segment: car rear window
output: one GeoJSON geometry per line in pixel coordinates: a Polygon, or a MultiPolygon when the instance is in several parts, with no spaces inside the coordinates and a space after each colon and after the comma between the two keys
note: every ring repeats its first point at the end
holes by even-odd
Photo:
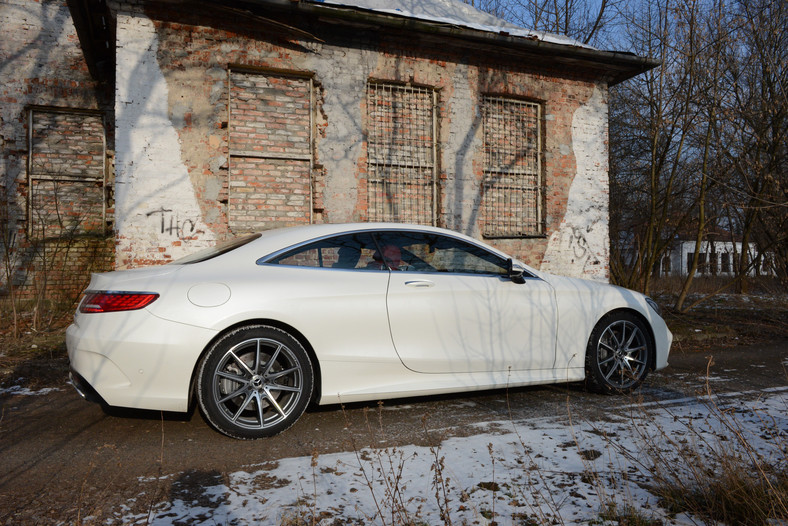
{"type": "Polygon", "coordinates": [[[261,237],[260,232],[252,235],[232,239],[218,244],[213,247],[206,248],[195,253],[176,260],[170,264],[182,265],[191,264],[202,262],[227,253],[247,244],[261,237]]]}

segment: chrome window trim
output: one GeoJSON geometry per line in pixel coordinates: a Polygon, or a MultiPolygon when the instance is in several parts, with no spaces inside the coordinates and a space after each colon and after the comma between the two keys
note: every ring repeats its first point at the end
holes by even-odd
{"type": "MultiPolygon", "coordinates": [[[[256,264],[260,266],[278,266],[290,268],[313,269],[341,271],[361,271],[365,272],[376,271],[375,269],[349,269],[325,267],[316,267],[270,263],[270,260],[305,246],[336,237],[365,233],[372,235],[376,243],[375,234],[384,232],[405,233],[415,233],[441,236],[457,241],[470,244],[501,259],[505,262],[507,257],[495,252],[491,252],[487,247],[476,242],[445,233],[415,228],[377,228],[373,229],[357,229],[315,237],[289,246],[268,254],[257,259],[256,264]]],[[[393,271],[389,270],[386,272],[406,272],[421,275],[447,275],[487,277],[508,277],[504,274],[427,271],[393,271]]],[[[523,279],[542,279],[525,269],[523,275],[523,279]]]]}

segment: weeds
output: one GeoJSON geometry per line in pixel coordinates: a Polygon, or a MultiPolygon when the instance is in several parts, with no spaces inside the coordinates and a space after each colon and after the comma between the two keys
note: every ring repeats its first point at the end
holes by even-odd
{"type": "MultiPolygon", "coordinates": [[[[636,439],[633,444],[625,444],[610,437],[605,437],[606,445],[631,466],[635,466],[651,492],[659,498],[660,505],[671,514],[686,514],[708,524],[761,525],[788,521],[788,436],[772,416],[756,407],[760,400],[752,402],[752,407],[726,405],[712,390],[709,383],[711,360],[708,361],[705,388],[697,402],[701,409],[693,414],[684,407],[661,408],[667,418],[657,419],[640,404],[634,404],[631,428],[636,439]]],[[[609,499],[600,516],[605,517],[622,509],[609,499]]],[[[651,524],[621,518],[620,524],[651,524]]],[[[780,407],[769,414],[785,414],[787,407],[780,407]]],[[[624,513],[629,514],[633,506],[625,506],[624,513]]]]}
{"type": "MultiPolygon", "coordinates": [[[[762,524],[786,519],[786,430],[782,419],[780,395],[764,400],[764,409],[726,405],[709,390],[707,407],[697,401],[666,409],[634,401],[630,415],[602,423],[577,422],[568,407],[570,422],[547,418],[525,424],[510,418],[514,433],[492,428],[483,434],[461,439],[446,439],[430,428],[427,415],[421,419],[426,446],[368,446],[390,441],[385,432],[382,408],[352,414],[343,410],[350,450],[329,460],[313,448],[310,456],[264,466],[259,473],[245,477],[225,476],[221,487],[195,485],[187,496],[198,502],[203,490],[210,505],[194,506],[201,520],[231,516],[241,502],[251,515],[236,515],[237,519],[293,526],[332,526],[336,524],[417,525],[515,524],[528,526],[585,523],[600,525],[655,526],[670,523],[680,513],[679,523],[762,524]],[[262,476],[278,483],[259,485],[253,482],[262,476]],[[289,480],[295,472],[300,475],[297,487],[289,480]]],[[[188,502],[176,509],[161,502],[163,446],[149,512],[136,516],[136,522],[156,522],[164,516],[185,523],[190,521],[188,502]]],[[[216,485],[222,480],[212,478],[202,482],[216,485]]]]}
{"type": "Polygon", "coordinates": [[[642,511],[631,505],[620,506],[614,503],[609,503],[604,505],[599,515],[601,523],[611,522],[620,526],[663,526],[663,521],[656,519],[646,517],[642,511]]]}
{"type": "MultiPolygon", "coordinates": [[[[715,430],[711,438],[700,432],[691,420],[680,420],[694,440],[682,443],[659,427],[658,434],[645,440],[656,492],[662,499],[663,505],[673,512],[687,512],[706,518],[710,522],[720,522],[726,524],[761,525],[773,520],[788,521],[788,438],[771,417],[754,412],[757,432],[745,427],[736,409],[722,405],[712,391],[707,379],[704,400],[708,413],[703,422],[705,428],[715,430]],[[670,457],[663,452],[665,446],[669,448],[670,457]]],[[[712,364],[709,359],[707,373],[712,364]]]]}
{"type": "MultiPolygon", "coordinates": [[[[353,431],[353,425],[343,405],[342,409],[349,437],[356,460],[368,491],[374,503],[376,513],[370,520],[379,519],[384,526],[390,524],[402,524],[406,525],[415,524],[410,515],[409,506],[412,501],[404,496],[403,477],[405,471],[406,459],[403,451],[393,448],[360,449],[353,431]],[[383,494],[378,489],[379,485],[375,481],[379,481],[383,488],[383,494]]],[[[364,420],[368,437],[371,443],[375,442],[377,434],[370,421],[368,409],[364,409],[364,420]]],[[[378,404],[378,419],[379,425],[382,429],[382,403],[378,404]]]]}

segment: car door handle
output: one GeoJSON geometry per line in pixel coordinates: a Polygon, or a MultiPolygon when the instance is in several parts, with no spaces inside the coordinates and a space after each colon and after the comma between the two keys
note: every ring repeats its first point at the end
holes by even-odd
{"type": "Polygon", "coordinates": [[[406,286],[418,288],[424,288],[431,287],[435,285],[435,283],[429,280],[414,280],[410,281],[406,281],[405,284],[406,286]]]}

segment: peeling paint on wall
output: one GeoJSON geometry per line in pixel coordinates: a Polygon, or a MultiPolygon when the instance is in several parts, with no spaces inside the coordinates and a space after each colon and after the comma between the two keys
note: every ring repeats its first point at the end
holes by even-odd
{"type": "Polygon", "coordinates": [[[362,124],[358,116],[364,103],[365,86],[375,63],[376,55],[368,50],[347,48],[342,50],[321,46],[319,52],[304,61],[304,69],[314,71],[325,93],[320,110],[324,114],[325,136],[331,139],[318,141],[317,161],[326,168],[325,174],[324,213],[323,221],[333,223],[356,221],[360,219],[354,212],[359,198],[358,180],[355,176],[362,153],[363,135],[362,124]]]}
{"type": "Polygon", "coordinates": [[[570,188],[566,212],[558,228],[550,237],[541,268],[545,271],[571,277],[580,277],[607,282],[609,278],[608,266],[609,250],[608,209],[609,204],[608,183],[608,161],[607,154],[608,120],[607,103],[600,88],[595,88],[592,97],[574,112],[572,124],[572,143],[578,169],[570,188]]]}
{"type": "MultiPolygon", "coordinates": [[[[541,105],[544,111],[541,123],[545,202],[541,220],[548,235],[561,225],[568,239],[557,238],[545,264],[572,275],[607,276],[606,240],[597,247],[598,222],[606,226],[607,198],[605,193],[590,225],[577,200],[594,191],[607,192],[606,138],[593,135],[606,133],[607,112],[603,84],[587,76],[566,77],[557,71],[524,68],[481,60],[450,49],[412,48],[410,42],[369,33],[350,38],[338,29],[323,27],[322,41],[301,41],[298,46],[283,46],[274,34],[230,31],[238,21],[212,27],[193,24],[179,25],[160,20],[155,10],[136,16],[120,14],[118,23],[117,156],[118,263],[122,266],[165,262],[234,231],[227,211],[237,184],[238,155],[227,136],[237,121],[228,109],[228,70],[311,80],[312,123],[310,131],[311,173],[304,171],[296,178],[309,184],[311,222],[332,223],[369,220],[370,208],[367,93],[370,82],[436,92],[436,198],[434,202],[438,223],[482,239],[480,210],[483,174],[483,138],[480,105],[484,96],[509,97],[541,105]],[[567,213],[566,208],[571,186],[578,211],[567,213]],[[594,180],[579,190],[571,185],[585,177],[594,180]],[[580,229],[572,222],[581,219],[580,229]]],[[[495,246],[532,265],[542,265],[549,240],[546,236],[516,236],[487,239],[495,246]]],[[[280,203],[283,221],[304,222],[304,205],[280,203]]],[[[280,193],[263,178],[249,171],[249,184],[280,200],[280,193]]],[[[261,132],[254,140],[269,141],[276,133],[261,132]]],[[[274,144],[273,152],[287,151],[287,144],[274,144]]],[[[252,214],[263,218],[262,208],[252,214]]]]}
{"type": "Polygon", "coordinates": [[[474,153],[481,150],[482,144],[480,110],[476,101],[478,97],[474,87],[478,84],[478,78],[471,78],[479,74],[464,64],[459,64],[456,68],[452,79],[453,89],[447,105],[449,109],[449,120],[453,125],[448,131],[448,139],[442,151],[443,157],[442,165],[446,173],[446,185],[444,209],[446,210],[446,226],[474,237],[481,238],[478,220],[479,207],[481,199],[479,178],[474,173],[474,153]]]}
{"type": "Polygon", "coordinates": [[[4,30],[0,43],[0,227],[0,296],[7,295],[13,286],[17,298],[71,302],[84,288],[91,273],[111,269],[113,240],[103,235],[105,224],[105,193],[99,182],[109,157],[102,146],[106,139],[109,153],[113,148],[111,136],[105,136],[101,111],[106,111],[109,92],[89,73],[66,0],[1,0],[0,5],[0,26],[4,30]],[[33,153],[28,174],[27,155],[33,153]],[[79,181],[84,176],[89,182],[79,181]]]}
{"type": "Polygon", "coordinates": [[[82,57],[75,29],[65,2],[32,2],[28,0],[4,0],[0,5],[0,25],[4,30],[4,36],[0,43],[0,76],[2,83],[0,94],[0,188],[7,192],[9,212],[8,227],[15,230],[17,220],[23,221],[25,204],[22,199],[15,203],[16,187],[26,177],[25,162],[27,143],[27,117],[25,106],[32,105],[89,108],[95,108],[98,103],[82,57]]]}
{"type": "Polygon", "coordinates": [[[158,40],[153,22],[143,15],[118,14],[117,21],[118,40],[116,94],[115,100],[117,157],[116,162],[116,202],[117,262],[118,268],[177,258],[192,252],[196,249],[213,244],[215,237],[203,222],[195,191],[181,153],[181,146],[177,132],[169,116],[168,85],[157,61],[158,40]]]}

